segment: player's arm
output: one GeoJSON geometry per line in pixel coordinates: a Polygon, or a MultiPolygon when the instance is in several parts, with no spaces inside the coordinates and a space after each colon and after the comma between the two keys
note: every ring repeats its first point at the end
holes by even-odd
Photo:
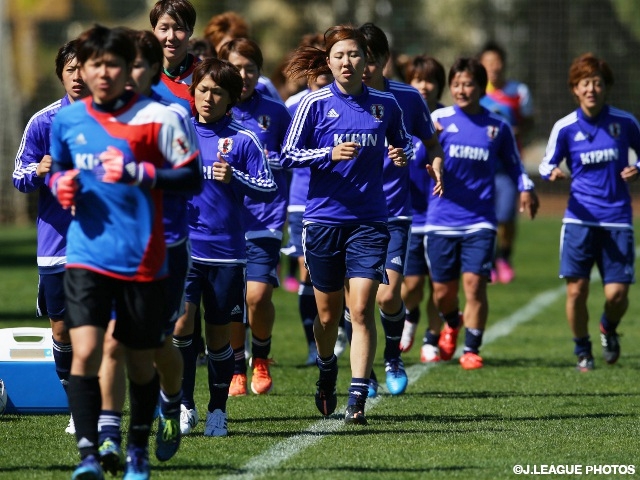
{"type": "Polygon", "coordinates": [[[45,177],[51,168],[51,158],[48,154],[47,149],[47,143],[44,138],[43,133],[48,136],[49,130],[43,132],[40,124],[36,120],[32,119],[25,130],[15,160],[15,164],[12,179],[15,188],[24,193],[28,193],[36,190],[46,183],[45,177]]]}

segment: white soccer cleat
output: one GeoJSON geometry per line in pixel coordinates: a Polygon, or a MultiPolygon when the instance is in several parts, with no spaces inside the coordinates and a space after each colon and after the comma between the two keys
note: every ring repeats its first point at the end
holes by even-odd
{"type": "Polygon", "coordinates": [[[222,437],[228,435],[227,419],[227,414],[220,409],[216,409],[212,412],[207,412],[206,418],[206,422],[204,432],[204,436],[217,437],[222,437]]]}
{"type": "Polygon", "coordinates": [[[65,429],[66,434],[75,435],[76,431],[75,425],[74,421],[73,416],[70,416],[69,423],[68,421],[68,425],[65,429]]]}
{"type": "Polygon", "coordinates": [[[400,342],[400,348],[401,352],[407,352],[411,349],[414,342],[416,330],[417,330],[417,323],[413,323],[405,320],[402,334],[400,342]]]}
{"type": "Polygon", "coordinates": [[[334,347],[334,353],[336,357],[340,357],[344,352],[346,348],[348,341],[346,332],[343,327],[338,327],[338,335],[336,343],[334,347]]]}
{"type": "Polygon", "coordinates": [[[438,362],[441,360],[438,347],[433,345],[428,344],[424,344],[421,348],[421,363],[429,363],[438,362]]]}
{"type": "Polygon", "coordinates": [[[187,435],[191,433],[193,429],[198,424],[199,420],[198,414],[196,409],[188,409],[183,405],[181,405],[180,422],[180,429],[182,435],[187,435]]]}

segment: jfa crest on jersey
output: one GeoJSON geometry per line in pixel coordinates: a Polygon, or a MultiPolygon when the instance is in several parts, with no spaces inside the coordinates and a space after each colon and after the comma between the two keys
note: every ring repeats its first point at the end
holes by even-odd
{"type": "Polygon", "coordinates": [[[264,131],[268,130],[270,125],[271,125],[271,117],[268,115],[259,115],[257,119],[258,124],[263,131],[264,131]]]}
{"type": "Polygon", "coordinates": [[[233,139],[229,137],[225,137],[227,138],[220,138],[218,141],[218,150],[224,155],[230,153],[233,147],[233,139]]]}
{"type": "Polygon", "coordinates": [[[497,136],[499,131],[499,127],[495,125],[489,125],[487,128],[487,136],[492,140],[494,140],[497,136]]]}
{"type": "Polygon", "coordinates": [[[371,105],[371,110],[370,110],[372,115],[376,121],[381,122],[384,115],[384,106],[380,104],[375,104],[371,105]]]}
{"type": "Polygon", "coordinates": [[[619,123],[615,122],[610,124],[609,123],[608,130],[610,134],[613,138],[617,138],[620,136],[621,132],[621,127],[619,123]]]}

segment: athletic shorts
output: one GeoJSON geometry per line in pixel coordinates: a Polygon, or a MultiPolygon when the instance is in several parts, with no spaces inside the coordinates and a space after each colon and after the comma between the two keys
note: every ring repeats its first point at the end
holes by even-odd
{"type": "Polygon", "coordinates": [[[277,269],[280,258],[280,254],[281,240],[274,238],[263,238],[248,239],[246,242],[247,264],[246,269],[246,280],[273,285],[275,288],[280,286],[277,269]]]}
{"type": "Polygon", "coordinates": [[[517,209],[519,194],[517,187],[509,175],[504,172],[498,171],[495,176],[495,197],[496,215],[498,223],[507,223],[516,219],[517,209]]]}
{"type": "Polygon", "coordinates": [[[304,254],[302,242],[303,222],[302,218],[303,216],[303,212],[289,212],[288,217],[288,230],[289,242],[287,248],[287,255],[295,257],[302,257],[304,254]]]}
{"type": "Polygon", "coordinates": [[[564,223],[561,230],[559,278],[590,278],[592,266],[596,264],[604,284],[612,283],[635,284],[635,272],[634,268],[635,256],[635,248],[634,233],[631,229],[591,226],[569,223],[564,223]]]}
{"type": "Polygon", "coordinates": [[[431,278],[434,282],[443,283],[459,279],[462,273],[474,273],[484,277],[489,277],[493,264],[496,232],[489,229],[481,229],[472,233],[457,235],[443,235],[432,232],[426,233],[425,248],[431,278]]]}
{"type": "Polygon", "coordinates": [[[303,240],[305,263],[309,271],[313,286],[324,293],[336,292],[343,289],[345,278],[367,278],[383,283],[388,283],[384,267],[390,235],[385,223],[358,224],[337,226],[332,226],[313,223],[305,225],[303,232],[303,240]]]}
{"type": "Polygon", "coordinates": [[[120,280],[89,270],[77,268],[66,269],[64,283],[67,306],[65,317],[65,323],[69,329],[89,325],[106,329],[115,309],[116,322],[113,337],[127,347],[133,349],[154,349],[160,347],[164,341],[163,329],[166,317],[166,281],[139,282],[120,280]]]}
{"type": "Polygon", "coordinates": [[[425,235],[424,233],[411,233],[405,271],[405,276],[424,276],[429,274],[425,253],[424,243],[425,235]]]}
{"type": "Polygon", "coordinates": [[[245,266],[240,264],[224,265],[211,265],[194,261],[187,277],[185,292],[185,300],[195,305],[202,303],[205,323],[212,325],[226,325],[232,322],[243,322],[245,309],[245,266]]]}
{"type": "Polygon", "coordinates": [[[185,306],[185,281],[191,265],[191,247],[188,237],[185,241],[167,247],[167,256],[169,275],[166,283],[167,289],[167,295],[166,297],[168,317],[165,326],[165,333],[168,337],[173,334],[175,324],[178,318],[184,314],[185,306]]]}
{"type": "Polygon", "coordinates": [[[387,225],[390,236],[387,253],[385,269],[395,271],[404,276],[405,273],[408,255],[411,220],[406,221],[401,221],[391,222],[387,225]]]}
{"type": "Polygon", "coordinates": [[[64,320],[65,314],[64,274],[64,273],[65,271],[51,274],[39,274],[38,291],[36,309],[38,317],[42,316],[46,316],[53,321],[60,321],[64,320]]]}

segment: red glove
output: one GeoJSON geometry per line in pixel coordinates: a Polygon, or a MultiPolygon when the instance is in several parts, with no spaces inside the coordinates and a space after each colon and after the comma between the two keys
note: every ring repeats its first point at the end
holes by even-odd
{"type": "Polygon", "coordinates": [[[57,198],[58,201],[64,209],[67,209],[75,204],[75,195],[78,189],[78,184],[76,177],[79,173],[78,168],[66,171],[58,172],[52,176],[49,184],[53,195],[57,198]]]}
{"type": "Polygon", "coordinates": [[[145,186],[152,188],[155,183],[155,167],[152,163],[144,162],[138,163],[134,160],[124,156],[123,152],[114,147],[109,146],[105,152],[101,153],[99,157],[104,173],[101,180],[108,183],[122,183],[145,186]]]}

